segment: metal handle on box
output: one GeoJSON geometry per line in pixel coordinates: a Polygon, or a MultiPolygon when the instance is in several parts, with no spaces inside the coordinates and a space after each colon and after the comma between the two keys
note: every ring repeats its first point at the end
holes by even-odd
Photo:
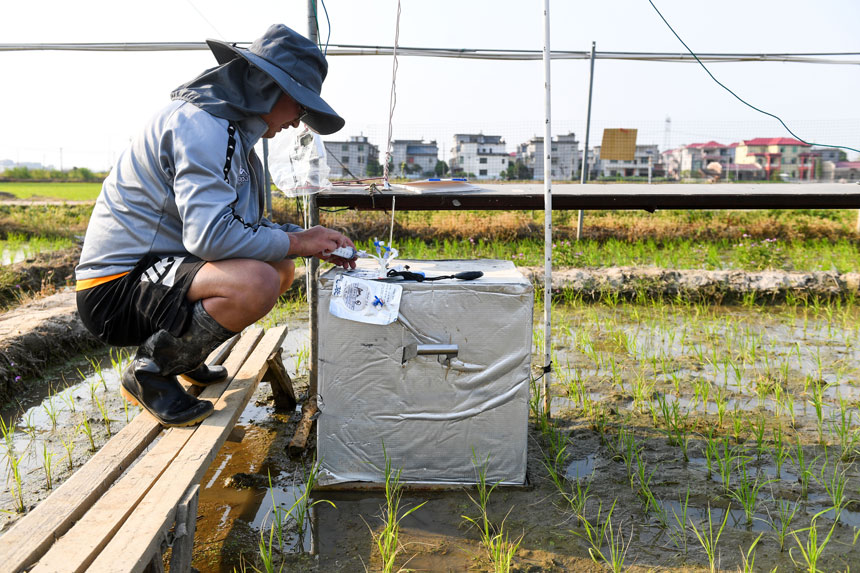
{"type": "Polygon", "coordinates": [[[459,349],[458,345],[454,344],[411,344],[404,347],[403,351],[402,364],[419,355],[444,355],[446,360],[450,360],[458,355],[459,349]]]}

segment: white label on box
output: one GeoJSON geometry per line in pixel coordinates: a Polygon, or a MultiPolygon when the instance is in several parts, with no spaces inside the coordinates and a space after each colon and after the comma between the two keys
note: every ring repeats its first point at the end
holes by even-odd
{"type": "Polygon", "coordinates": [[[390,324],[397,320],[403,287],[392,283],[364,280],[341,274],[334,281],[329,307],[330,313],[336,317],[370,324],[385,325],[390,324]]]}

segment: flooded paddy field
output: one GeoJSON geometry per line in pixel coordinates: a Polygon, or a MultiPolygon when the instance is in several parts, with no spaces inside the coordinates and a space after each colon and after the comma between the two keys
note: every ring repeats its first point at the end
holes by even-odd
{"type": "MultiPolygon", "coordinates": [[[[532,411],[529,422],[528,484],[518,487],[401,490],[396,529],[385,515],[398,498],[391,490],[307,491],[313,476],[313,446],[301,457],[289,457],[286,448],[301,414],[275,410],[268,384],[262,383],[238,423],[246,430],[242,443],[227,442],[202,480],[194,566],[204,572],[269,570],[339,572],[386,570],[383,556],[390,557],[391,570],[446,571],[510,571],[695,570],[845,570],[860,558],[860,466],[856,464],[860,446],[860,306],[855,300],[792,299],[788,303],[717,305],[667,300],[629,302],[608,295],[595,303],[573,298],[554,307],[552,412],[540,408],[542,331],[535,326],[532,411]],[[379,552],[385,541],[397,551],[379,552]]],[[[115,351],[77,360],[54,372],[51,396],[23,397],[16,412],[5,412],[0,455],[5,481],[0,500],[3,530],[17,519],[19,502],[27,509],[49,494],[48,475],[54,487],[106,440],[138,412],[125,409],[117,393],[118,374],[129,354],[115,351]]],[[[283,358],[300,396],[306,393],[307,329],[301,318],[292,318],[283,358]]]]}

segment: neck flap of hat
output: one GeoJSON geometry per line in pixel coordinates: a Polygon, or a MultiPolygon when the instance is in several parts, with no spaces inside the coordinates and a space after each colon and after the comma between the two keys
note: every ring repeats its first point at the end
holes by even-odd
{"type": "Polygon", "coordinates": [[[184,100],[217,117],[233,121],[237,121],[253,116],[258,116],[269,113],[283,92],[276,82],[267,74],[249,64],[240,57],[217,67],[208,70],[196,78],[174,90],[171,94],[171,99],[184,100]]]}

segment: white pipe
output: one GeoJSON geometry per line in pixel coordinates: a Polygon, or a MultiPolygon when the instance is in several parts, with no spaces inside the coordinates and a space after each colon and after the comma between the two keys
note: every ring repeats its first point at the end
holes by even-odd
{"type": "Polygon", "coordinates": [[[552,252],[552,206],[551,183],[551,93],[550,70],[551,65],[550,50],[550,27],[549,0],[544,0],[544,45],[543,54],[545,90],[544,165],[545,236],[544,322],[545,332],[544,338],[545,354],[543,377],[544,411],[547,416],[551,416],[551,399],[550,395],[551,377],[551,336],[552,252]]]}

